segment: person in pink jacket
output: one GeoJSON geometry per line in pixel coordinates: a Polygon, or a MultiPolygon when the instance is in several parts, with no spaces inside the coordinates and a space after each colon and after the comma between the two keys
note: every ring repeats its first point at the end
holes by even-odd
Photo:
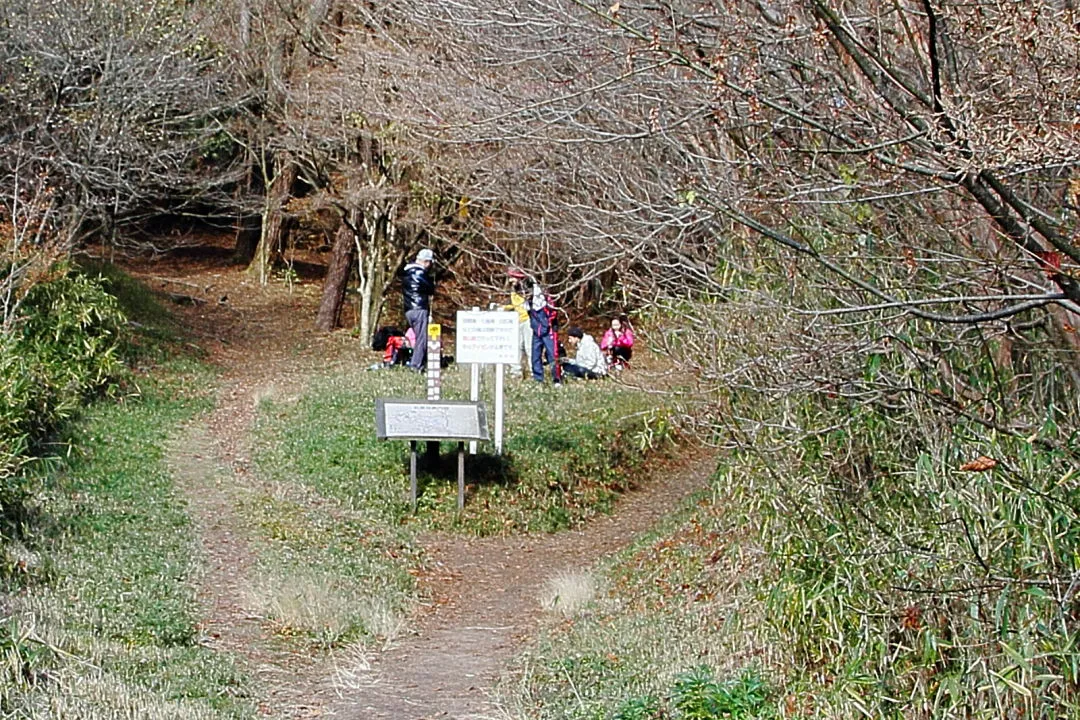
{"type": "Polygon", "coordinates": [[[632,350],[634,342],[634,334],[626,315],[622,315],[612,319],[611,324],[602,337],[600,347],[607,358],[609,365],[618,368],[627,365],[632,355],[632,350]]]}

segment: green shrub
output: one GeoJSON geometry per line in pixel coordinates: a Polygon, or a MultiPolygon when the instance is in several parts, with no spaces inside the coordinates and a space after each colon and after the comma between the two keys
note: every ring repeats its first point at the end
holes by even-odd
{"type": "Polygon", "coordinates": [[[9,451],[21,451],[75,413],[88,398],[113,386],[124,370],[121,347],[126,319],[114,299],[98,280],[74,273],[68,273],[54,280],[34,286],[25,297],[12,330],[0,337],[0,376],[3,380],[0,395],[0,437],[9,451]]]}
{"type": "MultiPolygon", "coordinates": [[[[154,363],[163,363],[177,355],[177,344],[181,339],[180,329],[176,320],[153,292],[139,280],[129,275],[115,265],[97,260],[81,259],[78,264],[79,272],[85,276],[95,278],[112,298],[134,331],[124,333],[122,351],[129,363],[149,360],[154,363]]],[[[193,346],[185,343],[182,353],[187,355],[193,346]]]]}
{"type": "Polygon", "coordinates": [[[42,416],[45,422],[68,417],[87,398],[113,384],[124,368],[121,356],[121,344],[127,320],[119,308],[116,298],[109,294],[101,279],[70,272],[54,280],[33,286],[22,304],[22,316],[16,326],[16,343],[19,350],[34,361],[30,369],[47,404],[42,416]]]}
{"type": "Polygon", "coordinates": [[[807,716],[837,718],[1012,718],[1032,720],[1080,716],[1080,517],[1080,424],[1075,350],[1055,336],[1055,320],[1036,312],[1005,334],[988,325],[940,324],[888,312],[809,320],[785,307],[842,307],[849,300],[823,299],[813,282],[775,288],[775,313],[761,313],[760,300],[732,301],[702,323],[716,329],[718,376],[731,381],[717,392],[717,425],[728,433],[731,493],[742,500],[731,510],[747,519],[747,530],[764,550],[757,574],[771,645],[782,656],[788,700],[807,716]]]}
{"type": "Polygon", "coordinates": [[[121,356],[126,320],[117,303],[99,280],[73,272],[66,272],[54,279],[33,286],[23,300],[17,316],[8,331],[0,334],[0,515],[5,519],[0,528],[0,536],[7,534],[24,489],[17,476],[32,455],[47,449],[46,441],[63,422],[73,417],[90,397],[113,390],[126,369],[121,356]]]}
{"type": "Polygon", "coordinates": [[[36,404],[38,394],[28,366],[30,360],[20,353],[12,335],[0,335],[0,506],[4,505],[4,497],[12,476],[26,460],[30,437],[32,409],[36,404]]]}
{"type": "Polygon", "coordinates": [[[659,699],[651,695],[631,697],[623,703],[613,716],[613,720],[656,720],[663,717],[659,699]]]}
{"type": "Polygon", "coordinates": [[[788,650],[796,694],[814,694],[838,717],[955,717],[1000,717],[1000,707],[1012,708],[1015,717],[1036,720],[1079,716],[1080,700],[1079,604],[1074,590],[1080,569],[1080,487],[1077,483],[1075,451],[986,431],[978,424],[959,421],[921,437],[900,435],[878,412],[840,406],[816,409],[816,424],[845,429],[804,439],[799,452],[738,455],[733,476],[756,509],[762,541],[772,563],[760,589],[777,645],[788,650]],[[981,455],[994,461],[968,465],[981,455]]]}
{"type": "Polygon", "coordinates": [[[767,709],[767,686],[755,672],[747,670],[737,679],[723,683],[716,681],[709,666],[700,666],[676,678],[672,695],[672,704],[677,720],[741,720],[745,718],[760,718],[767,709]]]}

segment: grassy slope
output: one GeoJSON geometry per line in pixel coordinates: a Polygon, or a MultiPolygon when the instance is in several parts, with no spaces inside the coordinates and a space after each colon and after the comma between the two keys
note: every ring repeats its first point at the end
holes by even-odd
{"type": "MultiPolygon", "coordinates": [[[[455,516],[454,462],[422,476],[421,506],[414,516],[407,508],[406,444],[375,441],[373,399],[379,396],[423,396],[423,378],[389,370],[322,378],[297,400],[267,400],[261,407],[256,458],[266,491],[249,496],[240,514],[248,520],[260,555],[254,596],[264,598],[263,612],[283,635],[313,649],[388,638],[399,632],[416,589],[410,572],[421,560],[415,533],[432,528],[479,534],[526,530],[557,530],[609,509],[612,497],[629,485],[648,452],[663,444],[670,428],[653,398],[611,384],[578,384],[559,389],[509,381],[506,450],[501,460],[484,454],[468,460],[469,500],[464,515],[455,516]]],[[[194,718],[248,717],[253,711],[242,678],[228,660],[199,646],[193,582],[199,560],[190,522],[163,463],[164,448],[175,429],[208,409],[208,371],[194,364],[166,360],[177,330],[137,285],[110,271],[114,289],[140,327],[137,364],[156,368],[122,403],[99,403],[69,429],[76,452],[39,477],[38,517],[47,529],[33,546],[16,548],[22,591],[0,633],[3,710],[27,717],[159,717],[194,718]]],[[[445,377],[445,397],[467,397],[467,372],[455,367],[445,377]]]]}
{"type": "Polygon", "coordinates": [[[8,708],[24,717],[106,718],[127,717],[209,718],[250,716],[251,709],[244,700],[243,680],[228,660],[198,645],[197,610],[191,577],[197,570],[197,547],[181,499],[172,486],[163,461],[163,447],[173,429],[208,406],[201,390],[209,379],[203,369],[172,368],[168,382],[143,380],[143,393],[120,404],[104,403],[90,409],[74,428],[72,440],[79,451],[40,481],[39,510],[49,529],[30,557],[29,577],[8,625],[6,677],[16,682],[3,694],[8,708]]]}
{"type": "Polygon", "coordinates": [[[214,381],[206,368],[186,358],[170,358],[178,332],[175,324],[145,288],[108,265],[85,268],[92,275],[102,274],[136,330],[131,339],[131,363],[139,368],[155,367],[153,375],[130,376],[122,401],[100,401],[67,427],[61,447],[72,448],[59,459],[37,467],[28,484],[36,489],[29,505],[24,542],[3,549],[14,572],[4,581],[12,601],[0,604],[0,709],[18,718],[216,718],[251,717],[254,709],[246,699],[245,682],[229,660],[199,645],[193,577],[198,571],[198,550],[189,519],[164,463],[164,447],[176,428],[210,407],[207,389],[214,381]]]}
{"type": "MultiPolygon", "coordinates": [[[[716,718],[743,717],[898,718],[1009,717],[1039,719],[1078,717],[1075,679],[1078,673],[1076,577],[1076,466],[1060,452],[1035,448],[1030,441],[988,436],[978,428],[960,426],[942,435],[942,463],[925,453],[908,458],[897,452],[894,436],[882,433],[872,455],[879,470],[872,482],[856,484],[821,459],[850,449],[847,437],[812,438],[795,448],[773,440],[772,452],[732,453],[711,494],[612,562],[596,569],[600,595],[567,617],[555,617],[539,641],[524,654],[502,688],[505,703],[522,718],[716,718]],[[717,703],[696,715],[681,707],[686,680],[704,665],[713,680],[717,703]],[[1015,467],[974,474],[962,467],[968,459],[980,456],[1014,458],[1015,467]],[[764,693],[737,713],[720,699],[752,685],[764,693]],[[1045,583],[1040,575],[1047,566],[1074,583],[1045,583]]],[[[880,430],[868,420],[867,433],[880,430]]]]}
{"type": "MultiPolygon", "coordinates": [[[[607,383],[577,383],[560,389],[517,381],[508,383],[505,452],[501,459],[491,456],[489,446],[467,461],[468,505],[459,523],[464,530],[486,535],[507,530],[556,530],[570,526],[595,513],[608,511],[614,494],[630,485],[633,472],[669,431],[654,398],[607,383]]],[[[370,509],[372,522],[397,522],[405,517],[407,442],[379,443],[374,436],[374,398],[379,397],[423,397],[423,378],[400,371],[380,371],[328,378],[318,383],[296,404],[267,403],[261,427],[265,471],[278,477],[291,476],[332,497],[370,509]]],[[[417,520],[427,527],[455,527],[454,444],[444,444],[445,465],[422,478],[421,505],[417,520]]],[[[464,368],[453,368],[444,375],[444,398],[467,398],[468,374],[464,368]]]]}
{"type": "Polygon", "coordinates": [[[515,717],[551,719],[716,718],[771,717],[777,705],[775,694],[762,678],[770,674],[753,586],[743,582],[757,575],[760,556],[747,535],[746,523],[730,510],[741,501],[730,493],[729,476],[715,477],[711,492],[701,494],[648,535],[593,570],[598,592],[592,601],[568,612],[552,615],[539,640],[521,655],[499,689],[503,701],[515,717]]]}

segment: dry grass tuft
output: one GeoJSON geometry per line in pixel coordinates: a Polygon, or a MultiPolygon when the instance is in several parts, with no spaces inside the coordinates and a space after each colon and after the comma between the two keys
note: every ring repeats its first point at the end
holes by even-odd
{"type": "Polygon", "coordinates": [[[41,692],[28,707],[24,707],[20,716],[32,720],[43,720],[57,718],[68,720],[218,720],[221,716],[207,707],[190,702],[172,701],[158,697],[146,691],[135,688],[114,677],[107,675],[99,675],[92,677],[79,677],[73,682],[61,682],[46,692],[41,692]]]}
{"type": "Polygon", "coordinates": [[[596,597],[598,586],[595,576],[590,571],[562,571],[546,580],[540,599],[541,606],[547,610],[561,613],[567,616],[575,614],[587,605],[596,597]]]}
{"type": "Polygon", "coordinates": [[[311,633],[327,643],[338,642],[350,628],[356,607],[349,595],[338,587],[336,579],[312,570],[298,572],[275,574],[265,574],[256,579],[252,590],[248,592],[247,605],[251,612],[271,621],[284,633],[302,632],[311,633]]]}
{"type": "Polygon", "coordinates": [[[407,620],[384,599],[379,597],[370,597],[362,600],[357,608],[357,612],[367,633],[372,636],[382,640],[384,647],[391,644],[404,633],[407,628],[407,620]]]}
{"type": "Polygon", "coordinates": [[[332,686],[339,697],[370,687],[375,683],[368,654],[363,644],[355,643],[332,655],[332,660],[334,670],[332,676],[332,686]]]}
{"type": "Polygon", "coordinates": [[[387,645],[401,636],[407,625],[404,617],[383,597],[363,594],[359,586],[327,572],[313,568],[299,571],[283,570],[265,573],[258,577],[247,597],[247,606],[250,612],[272,622],[282,634],[309,634],[328,646],[339,644],[353,637],[360,630],[387,645]]]}

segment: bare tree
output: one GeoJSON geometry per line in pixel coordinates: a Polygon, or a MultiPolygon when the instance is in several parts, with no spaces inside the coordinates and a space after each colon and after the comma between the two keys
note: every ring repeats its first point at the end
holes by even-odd
{"type": "MultiPolygon", "coordinates": [[[[479,160],[466,148],[455,151],[433,137],[416,132],[427,118],[425,105],[413,99],[445,96],[446,89],[438,65],[431,60],[441,51],[428,33],[418,31],[402,4],[387,4],[376,11],[361,5],[333,19],[334,41],[323,45],[307,68],[295,70],[288,84],[276,142],[296,160],[299,182],[307,194],[289,203],[301,217],[332,210],[342,223],[333,238],[333,252],[317,323],[323,330],[336,326],[350,277],[358,278],[358,324],[361,335],[368,336],[381,315],[385,296],[406,256],[421,244],[445,248],[475,243],[483,215],[472,211],[482,200],[474,197],[470,173],[479,160]]],[[[455,255],[440,252],[444,261],[455,255]]]]}
{"type": "Polygon", "coordinates": [[[1060,328],[1075,327],[1077,305],[1075,215],[1067,186],[1077,157],[1075,117],[1077,37],[1071,9],[1060,3],[843,2],[809,1],[592,5],[585,2],[506,3],[479,1],[416,9],[441,23],[466,62],[457,77],[475,102],[469,121],[436,107],[430,115],[450,118],[425,128],[450,142],[504,148],[504,156],[542,142],[544,155],[529,158],[519,178],[507,177],[505,196],[530,209],[532,226],[561,239],[575,260],[563,266],[575,276],[638,265],[639,295],[686,290],[722,293],[716,266],[749,261],[742,251],[756,235],[836,287],[829,312],[877,308],[945,324],[1000,323],[1044,307],[1060,328]]]}
{"type": "Polygon", "coordinates": [[[221,173],[199,175],[197,165],[211,161],[216,142],[221,140],[216,120],[239,106],[218,67],[212,42],[204,36],[197,15],[184,16],[172,4],[76,3],[62,16],[34,0],[12,0],[0,38],[4,48],[4,133],[10,148],[18,148],[36,163],[48,167],[63,194],[64,224],[73,239],[162,212],[182,213],[214,201],[211,194],[231,179],[221,173]]]}
{"type": "Polygon", "coordinates": [[[75,2],[59,13],[54,6],[34,0],[9,0],[0,30],[0,155],[0,219],[6,227],[3,280],[5,322],[10,319],[27,280],[91,238],[114,244],[129,242],[133,236],[122,231],[161,214],[196,215],[221,205],[234,178],[226,157],[217,155],[222,144],[219,121],[241,105],[200,20],[198,7],[183,11],[173,3],[75,2]]]}

